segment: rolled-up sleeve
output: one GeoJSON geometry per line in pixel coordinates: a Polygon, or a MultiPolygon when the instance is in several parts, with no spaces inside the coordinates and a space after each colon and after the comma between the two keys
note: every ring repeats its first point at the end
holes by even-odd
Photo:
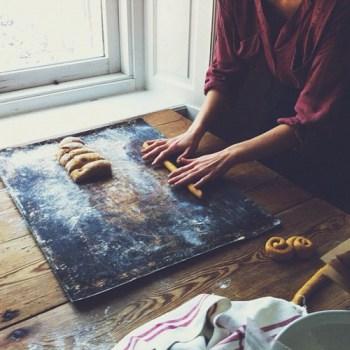
{"type": "Polygon", "coordinates": [[[244,71],[242,64],[234,51],[234,45],[237,38],[235,38],[235,27],[233,11],[233,1],[221,0],[217,0],[216,30],[215,45],[214,47],[213,60],[207,71],[204,88],[204,93],[207,94],[209,90],[214,89],[226,94],[234,94],[238,89],[242,82],[244,71]]]}
{"type": "Polygon", "coordinates": [[[332,123],[332,118],[337,116],[338,108],[349,84],[349,51],[350,49],[348,36],[350,12],[344,11],[338,15],[334,15],[326,33],[319,43],[309,70],[307,76],[306,82],[297,99],[295,106],[295,115],[288,117],[282,117],[277,120],[278,123],[287,124],[291,126],[298,126],[302,129],[304,125],[309,129],[312,125],[332,123]]]}

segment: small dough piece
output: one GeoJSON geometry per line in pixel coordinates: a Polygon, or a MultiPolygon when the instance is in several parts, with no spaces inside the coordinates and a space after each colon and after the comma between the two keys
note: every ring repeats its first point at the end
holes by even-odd
{"type": "Polygon", "coordinates": [[[312,257],[314,255],[315,251],[312,241],[305,237],[301,236],[292,236],[287,239],[287,243],[293,247],[297,257],[301,259],[308,259],[312,257]]]}
{"type": "Polygon", "coordinates": [[[84,147],[84,145],[82,143],[78,142],[69,142],[71,143],[66,143],[60,146],[61,149],[66,149],[70,150],[84,147]]]}
{"type": "Polygon", "coordinates": [[[104,159],[100,154],[96,153],[85,153],[83,154],[77,155],[72,158],[65,166],[66,170],[70,173],[74,170],[82,168],[85,164],[95,161],[100,160],[104,160],[104,159]]]}
{"type": "Polygon", "coordinates": [[[145,141],[142,145],[142,149],[141,147],[142,150],[150,146],[151,145],[147,142],[149,141],[145,141]]]}
{"type": "Polygon", "coordinates": [[[60,148],[57,153],[57,160],[60,160],[62,156],[66,153],[70,152],[71,150],[76,149],[84,148],[84,145],[80,143],[69,143],[60,147],[60,148]]]}
{"type": "Polygon", "coordinates": [[[84,145],[85,144],[81,138],[72,136],[70,136],[65,138],[60,141],[59,146],[61,147],[66,144],[74,142],[75,143],[80,143],[84,145]]]}
{"type": "Polygon", "coordinates": [[[291,260],[294,256],[294,250],[293,245],[289,244],[284,238],[280,237],[270,237],[265,244],[265,250],[266,254],[274,260],[279,261],[284,261],[291,260]]]}
{"type": "Polygon", "coordinates": [[[112,175],[111,163],[106,160],[98,160],[86,164],[79,169],[73,170],[70,175],[74,182],[79,183],[103,179],[112,175]]]}
{"type": "Polygon", "coordinates": [[[57,152],[56,157],[58,161],[60,160],[63,155],[69,152],[70,151],[66,149],[62,149],[60,148],[57,152]]]}
{"type": "Polygon", "coordinates": [[[83,147],[83,148],[74,149],[67,153],[64,153],[59,159],[59,161],[60,165],[65,166],[74,156],[82,154],[90,153],[94,153],[95,151],[89,148],[87,148],[83,147]]]}

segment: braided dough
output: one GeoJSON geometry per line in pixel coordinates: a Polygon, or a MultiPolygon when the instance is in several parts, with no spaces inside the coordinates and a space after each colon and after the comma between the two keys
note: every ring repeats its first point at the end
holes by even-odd
{"type": "Polygon", "coordinates": [[[79,143],[84,145],[85,144],[82,139],[78,137],[74,137],[70,136],[65,138],[60,141],[59,146],[61,147],[69,143],[79,143]]]}
{"type": "Polygon", "coordinates": [[[82,148],[74,149],[68,152],[69,153],[64,153],[59,159],[59,163],[63,166],[65,166],[74,156],[82,154],[90,153],[94,153],[95,151],[89,148],[84,147],[82,148]]]}
{"type": "Polygon", "coordinates": [[[70,175],[74,182],[79,183],[96,180],[100,180],[104,178],[112,176],[111,167],[111,162],[104,160],[97,160],[83,165],[80,169],[76,169],[72,171],[70,175]]]}
{"type": "Polygon", "coordinates": [[[291,245],[293,247],[296,254],[298,258],[305,259],[307,259],[311,257],[314,253],[314,247],[312,241],[302,236],[293,236],[287,239],[287,243],[291,245]]]}
{"type": "Polygon", "coordinates": [[[291,236],[286,240],[281,237],[272,237],[266,242],[265,247],[265,251],[268,256],[277,261],[285,261],[290,260],[295,257],[302,259],[306,259],[311,258],[315,251],[313,244],[310,240],[302,236],[291,236]]]}
{"type": "Polygon", "coordinates": [[[60,147],[57,153],[57,159],[60,160],[62,156],[66,153],[67,153],[74,149],[79,149],[84,147],[84,145],[82,143],[78,142],[69,142],[71,143],[66,143],[60,146],[60,147]]]}
{"type": "Polygon", "coordinates": [[[70,173],[74,170],[82,168],[85,164],[98,160],[103,160],[104,158],[97,153],[85,153],[87,154],[82,154],[74,156],[65,166],[66,170],[70,173]]]}
{"type": "Polygon", "coordinates": [[[105,159],[98,153],[91,149],[86,147],[84,141],[77,137],[67,137],[59,142],[59,149],[57,154],[57,158],[60,165],[64,166],[74,182],[79,183],[103,179],[112,176],[111,163],[105,159]]]}
{"type": "Polygon", "coordinates": [[[268,256],[269,256],[273,259],[279,261],[283,261],[290,260],[294,255],[294,251],[293,247],[289,244],[287,242],[284,238],[280,237],[272,237],[266,242],[265,246],[265,250],[268,256]]]}

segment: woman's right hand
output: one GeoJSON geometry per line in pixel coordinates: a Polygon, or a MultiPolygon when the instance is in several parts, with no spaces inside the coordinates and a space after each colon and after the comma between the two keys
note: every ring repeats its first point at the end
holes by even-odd
{"type": "Polygon", "coordinates": [[[167,139],[163,139],[153,140],[147,141],[148,146],[142,149],[143,158],[145,161],[152,162],[152,165],[159,165],[163,161],[172,156],[178,156],[177,160],[178,162],[184,157],[189,157],[193,155],[197,148],[201,137],[189,131],[172,138],[167,139]]]}

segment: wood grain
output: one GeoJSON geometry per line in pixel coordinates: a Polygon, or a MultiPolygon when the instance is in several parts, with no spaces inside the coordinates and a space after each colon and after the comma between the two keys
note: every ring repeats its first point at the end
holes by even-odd
{"type": "Polygon", "coordinates": [[[147,123],[155,127],[158,127],[162,125],[185,119],[182,115],[172,110],[164,110],[162,111],[155,112],[149,114],[143,118],[147,123]]]}
{"type": "MultiPolygon", "coordinates": [[[[20,286],[26,283],[26,275],[28,271],[28,266],[35,264],[44,264],[46,269],[48,269],[43,256],[30,235],[26,236],[0,245],[1,261],[3,264],[0,271],[0,283],[2,286],[0,292],[0,301],[8,295],[11,295],[12,290],[4,279],[11,274],[12,281],[20,286]]],[[[33,277],[37,270],[33,269],[31,285],[33,289],[41,291],[41,301],[39,304],[32,301],[32,294],[28,295],[23,288],[19,289],[19,299],[23,301],[25,307],[19,307],[16,300],[11,299],[0,304],[0,314],[4,314],[8,310],[21,310],[20,315],[14,320],[17,321],[45,311],[62,303],[62,293],[53,293],[51,289],[42,289],[42,285],[48,285],[52,286],[57,285],[56,280],[52,273],[45,274],[40,280],[33,277]]],[[[269,182],[265,192],[260,188],[256,199],[258,203],[268,210],[272,210],[276,212],[285,210],[300,200],[299,196],[295,196],[295,188],[292,186],[285,189],[285,193],[292,202],[281,201],[281,207],[275,199],[279,192],[279,187],[273,185],[269,182]],[[277,187],[278,191],[274,192],[277,187]]],[[[15,321],[10,319],[10,322],[0,324],[0,329],[15,321]]],[[[254,198],[256,193],[252,191],[248,194],[254,198]]]]}
{"type": "Polygon", "coordinates": [[[5,328],[24,319],[26,319],[48,309],[66,302],[67,300],[62,291],[56,279],[53,277],[52,272],[46,262],[41,260],[21,267],[20,269],[0,277],[0,329],[5,328]]]}
{"type": "Polygon", "coordinates": [[[292,207],[305,201],[311,198],[312,196],[284,178],[278,176],[272,180],[264,183],[252,189],[247,191],[247,195],[252,198],[258,203],[263,205],[266,208],[273,214],[274,214],[292,207]]]}
{"type": "MultiPolygon", "coordinates": [[[[72,345],[82,341],[91,348],[98,345],[108,347],[132,329],[152,318],[173,308],[200,293],[214,293],[226,296],[232,299],[246,299],[269,295],[286,298],[290,298],[293,293],[293,286],[297,286],[321,264],[317,256],[310,262],[298,262],[294,264],[277,264],[265,256],[263,250],[263,242],[267,236],[244,243],[240,246],[228,247],[195,260],[190,264],[183,264],[121,289],[90,303],[74,308],[67,303],[0,332],[0,345],[5,349],[16,349],[20,343],[22,347],[35,344],[52,347],[58,344],[72,345]]],[[[320,253],[329,248],[328,235],[329,230],[336,221],[341,234],[340,239],[349,234],[348,224],[349,217],[320,200],[313,199],[286,211],[280,217],[285,225],[275,234],[286,235],[296,232],[314,238],[320,253]]],[[[327,300],[327,307],[342,308],[346,305],[350,305],[350,297],[327,300]]],[[[315,310],[319,308],[310,301],[310,307],[315,310]]]]}
{"type": "MultiPolygon", "coordinates": [[[[19,310],[18,315],[0,324],[0,329],[12,324],[60,305],[65,299],[54,276],[49,270],[44,258],[27,228],[24,222],[7,193],[3,191],[1,195],[2,202],[6,210],[0,213],[0,224],[3,212],[4,229],[0,234],[0,258],[2,263],[0,271],[0,317],[10,310],[19,310]],[[17,288],[16,298],[6,298],[13,293],[13,285],[17,288]],[[28,294],[27,280],[30,280],[30,288],[34,291],[28,294]],[[36,266],[41,266],[47,273],[37,270],[36,266]],[[41,298],[35,298],[36,293],[41,298]],[[51,288],[42,288],[43,285],[51,288]]],[[[238,187],[243,181],[243,189],[255,188],[265,182],[272,181],[276,178],[276,174],[257,163],[244,164],[235,168],[231,175],[238,187]]],[[[175,130],[174,126],[182,117],[173,112],[167,112],[165,116],[169,115],[170,123],[165,123],[164,114],[160,113],[154,113],[148,117],[148,121],[160,126],[161,132],[168,136],[170,130],[175,130]]],[[[215,143],[216,138],[208,135],[206,139],[210,142],[215,143]]],[[[263,200],[261,204],[269,208],[269,202],[263,200]]],[[[183,127],[177,128],[177,132],[185,131],[183,127]]],[[[184,121],[183,125],[188,125],[188,121],[184,121]]],[[[270,199],[270,196],[265,196],[265,199],[270,199]]]]}
{"type": "MultiPolygon", "coordinates": [[[[0,188],[0,329],[0,349],[42,348],[46,349],[95,348],[108,349],[119,339],[131,330],[149,320],[172,309],[199,293],[215,293],[234,299],[246,299],[269,295],[290,299],[293,293],[322,265],[317,255],[312,261],[289,264],[277,264],[265,256],[263,249],[265,240],[272,234],[284,236],[302,234],[314,240],[320,255],[333,248],[339,243],[350,236],[350,217],[328,204],[311,196],[256,161],[234,167],[227,175],[236,185],[268,210],[278,214],[284,225],[269,235],[237,245],[224,248],[202,257],[191,260],[191,264],[185,263],[141,280],[75,307],[67,302],[53,275],[6,192],[0,188]]],[[[173,111],[152,113],[144,119],[152,125],[157,127],[167,136],[176,136],[187,128],[190,122],[173,111]]],[[[310,309],[350,308],[350,296],[332,284],[310,301],[310,309]]],[[[223,147],[224,143],[208,134],[201,146],[201,152],[223,147]]]]}
{"type": "Polygon", "coordinates": [[[12,200],[8,194],[6,189],[1,189],[0,192],[0,205],[1,211],[5,211],[10,209],[13,208],[14,204],[12,200]]]}
{"type": "Polygon", "coordinates": [[[30,233],[26,225],[25,221],[20,215],[18,211],[13,207],[11,208],[0,212],[0,245],[5,242],[25,236],[30,234],[30,233]]]}
{"type": "Polygon", "coordinates": [[[0,278],[7,275],[17,271],[24,266],[27,266],[32,263],[43,260],[43,255],[37,247],[36,243],[34,239],[31,235],[29,235],[16,239],[0,244],[0,263],[1,269],[0,274],[0,278]]]}

